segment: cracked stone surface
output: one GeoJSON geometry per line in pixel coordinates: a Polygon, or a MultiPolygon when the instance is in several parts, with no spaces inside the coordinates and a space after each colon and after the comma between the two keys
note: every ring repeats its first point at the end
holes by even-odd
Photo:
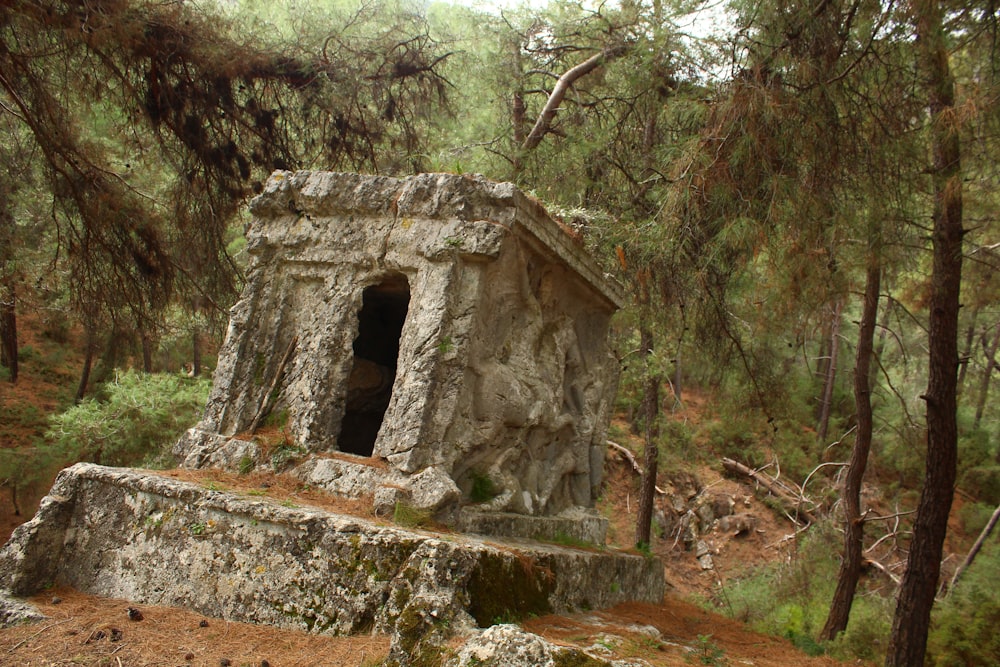
{"type": "Polygon", "coordinates": [[[203,614],[327,634],[382,632],[392,635],[394,656],[409,656],[451,634],[487,626],[502,618],[612,606],[627,600],[660,601],[664,590],[662,566],[657,561],[612,552],[404,529],[306,507],[286,507],[271,500],[214,490],[145,472],[80,463],[63,471],[31,520],[19,527],[0,552],[0,591],[28,597],[50,584],[71,586],[83,592],[142,603],[181,606],[203,614]]]}
{"type": "MultiPolygon", "coordinates": [[[[342,452],[387,462],[386,484],[395,485],[430,468],[451,478],[465,504],[478,480],[488,479],[495,492],[481,510],[548,517],[575,507],[592,508],[602,478],[606,431],[619,369],[606,341],[610,317],[623,301],[620,288],[606,279],[596,262],[533,200],[510,185],[472,176],[424,174],[404,179],[323,172],[276,172],[250,207],[253,217],[247,228],[249,262],[245,292],[234,307],[204,418],[174,449],[188,467],[268,465],[267,452],[246,433],[268,398],[271,416],[304,453],[342,452]]],[[[418,483],[412,502],[451,506],[451,489],[429,493],[418,483]]],[[[371,479],[352,481],[346,468],[338,485],[371,488],[371,479]]]]}

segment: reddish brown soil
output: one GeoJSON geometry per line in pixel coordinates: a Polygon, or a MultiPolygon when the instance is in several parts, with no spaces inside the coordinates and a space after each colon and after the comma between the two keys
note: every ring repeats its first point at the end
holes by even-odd
{"type": "Polygon", "coordinates": [[[620,605],[601,612],[563,616],[548,616],[523,622],[523,627],[555,643],[586,648],[596,654],[618,659],[639,658],[655,666],[678,666],[696,664],[738,665],[747,664],[763,667],[811,666],[816,667],[841,665],[845,664],[827,657],[809,657],[794,647],[790,642],[749,631],[743,624],[708,612],[669,595],[661,605],[634,603],[620,605]]]}
{"type": "Polygon", "coordinates": [[[137,605],[143,617],[139,622],[130,621],[126,611],[130,602],[89,596],[63,588],[38,596],[33,600],[48,618],[41,622],[0,631],[0,666],[33,667],[91,666],[96,667],[159,667],[181,665],[196,667],[219,667],[224,659],[234,665],[258,667],[265,660],[276,667],[303,667],[375,664],[388,653],[389,638],[384,636],[339,638],[311,635],[301,632],[230,622],[170,607],[137,605]],[[62,599],[59,604],[52,604],[54,596],[62,599]]]}
{"type": "MultiPolygon", "coordinates": [[[[714,568],[706,571],[671,535],[654,541],[652,552],[664,562],[669,594],[662,605],[627,604],[599,613],[544,617],[527,621],[524,627],[558,643],[577,645],[598,654],[612,648],[616,658],[640,657],[653,665],[721,664],[788,665],[840,665],[829,658],[809,658],[785,641],[753,633],[740,623],[702,610],[679,598],[695,593],[707,596],[730,577],[741,575],[749,567],[785,557],[793,542],[794,527],[762,504],[750,488],[724,477],[707,465],[694,471],[708,493],[726,493],[737,499],[737,511],[755,514],[758,520],[757,531],[740,538],[713,532],[704,537],[712,549],[714,568]],[[648,627],[656,628],[656,636],[649,636],[648,627]]],[[[35,600],[50,619],[34,625],[0,631],[0,666],[98,665],[104,667],[151,665],[218,665],[224,657],[236,665],[258,665],[265,659],[272,665],[373,665],[385,655],[389,641],[383,637],[321,638],[300,633],[209,619],[207,629],[199,626],[202,616],[174,608],[142,606],[145,620],[132,624],[125,616],[126,601],[101,599],[64,590],[47,592],[35,600]],[[109,641],[112,627],[123,631],[119,642],[109,641]],[[64,599],[60,605],[50,604],[54,595],[64,599]]],[[[40,428],[6,416],[34,404],[43,415],[64,405],[75,384],[80,355],[69,351],[62,369],[38,373],[29,360],[16,386],[0,382],[0,447],[22,447],[40,434],[40,428]]],[[[339,499],[282,476],[177,470],[160,473],[210,487],[371,518],[371,502],[339,499]]],[[[628,548],[633,540],[639,477],[618,457],[610,453],[605,490],[599,509],[610,520],[609,543],[618,548],[628,548]]],[[[30,517],[52,478],[20,496],[23,516],[14,516],[8,490],[0,487],[0,543],[5,541],[15,526],[30,517]]],[[[55,344],[36,334],[38,322],[29,316],[21,319],[24,341],[42,355],[51,354],[55,344]]],[[[688,394],[683,410],[672,415],[695,425],[709,413],[701,396],[688,394]]],[[[626,423],[618,422],[619,443],[640,453],[642,440],[628,436],[626,423]]]]}

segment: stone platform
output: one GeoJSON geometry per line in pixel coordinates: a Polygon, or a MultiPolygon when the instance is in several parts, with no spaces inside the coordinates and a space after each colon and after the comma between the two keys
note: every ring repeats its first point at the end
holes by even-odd
{"type": "Polygon", "coordinates": [[[50,584],[64,584],[89,593],[143,603],[174,605],[233,620],[332,634],[381,632],[393,634],[395,655],[411,655],[415,645],[434,634],[445,635],[533,614],[603,608],[630,600],[660,602],[664,591],[662,566],[657,560],[605,550],[584,550],[536,542],[495,539],[401,528],[311,508],[285,506],[272,500],[218,491],[140,471],[80,463],[62,472],[34,518],[19,528],[0,553],[0,588],[20,597],[30,595],[50,584]]]}

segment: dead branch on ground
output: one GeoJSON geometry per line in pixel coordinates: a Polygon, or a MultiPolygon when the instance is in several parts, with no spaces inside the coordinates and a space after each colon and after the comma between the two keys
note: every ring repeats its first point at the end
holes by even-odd
{"type": "Polygon", "coordinates": [[[798,489],[793,493],[787,486],[732,459],[722,458],[723,467],[732,474],[751,480],[768,491],[777,501],[790,519],[795,523],[802,521],[811,524],[817,521],[815,515],[809,510],[804,507],[804,503],[809,502],[798,489]]]}

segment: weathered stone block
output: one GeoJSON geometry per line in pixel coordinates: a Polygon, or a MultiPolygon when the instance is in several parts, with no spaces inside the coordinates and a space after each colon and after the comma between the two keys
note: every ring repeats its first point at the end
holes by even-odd
{"type": "Polygon", "coordinates": [[[603,608],[628,600],[661,601],[663,593],[663,567],[658,561],[601,551],[585,551],[550,545],[515,544],[458,535],[406,530],[310,508],[285,507],[267,499],[243,497],[137,471],[78,464],[62,472],[34,518],[17,529],[0,554],[0,589],[25,597],[50,584],[70,585],[84,592],[143,603],[182,606],[208,615],[330,634],[377,631],[397,634],[407,650],[441,629],[489,625],[497,619],[586,608],[603,608]]]}
{"type": "MultiPolygon", "coordinates": [[[[235,305],[204,418],[174,449],[187,466],[232,466],[258,454],[240,443],[268,400],[271,413],[285,416],[284,431],[308,453],[341,452],[385,461],[384,486],[433,468],[449,477],[467,503],[476,478],[488,477],[498,492],[482,509],[530,515],[556,515],[572,507],[591,507],[602,479],[605,434],[619,367],[607,345],[608,320],[623,300],[619,287],[606,279],[596,262],[549,217],[541,206],[509,184],[489,182],[480,177],[428,173],[404,179],[318,172],[276,172],[251,207],[253,218],[247,228],[249,263],[245,292],[235,305]]],[[[350,486],[352,481],[341,475],[327,486],[350,486]]]]}

